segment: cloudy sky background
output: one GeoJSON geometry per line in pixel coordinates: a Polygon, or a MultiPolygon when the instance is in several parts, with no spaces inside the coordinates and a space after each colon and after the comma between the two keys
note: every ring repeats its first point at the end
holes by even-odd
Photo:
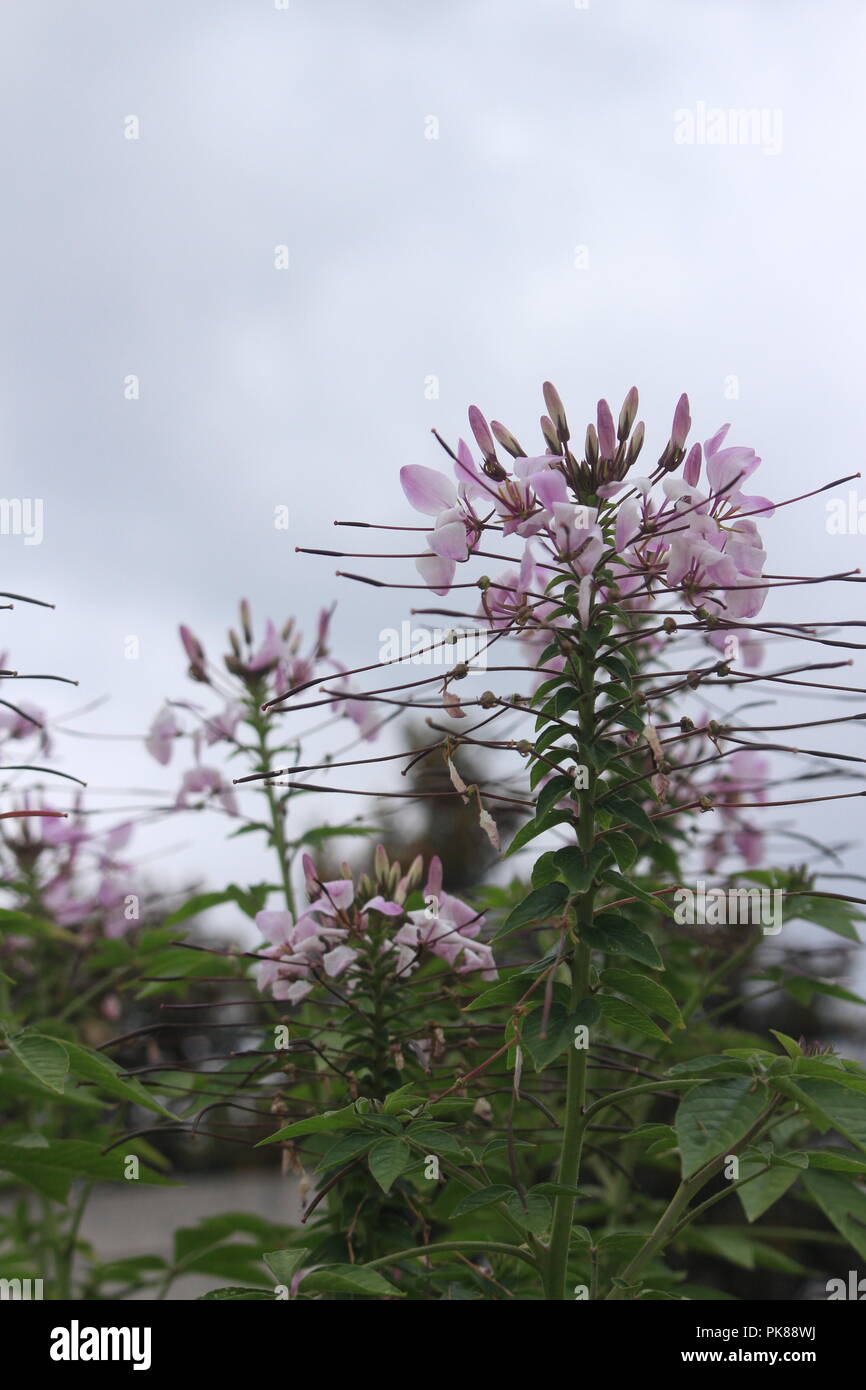
{"type": "MultiPolygon", "coordinates": [[[[335,546],[334,517],[412,523],[396,477],[402,463],[439,464],[432,426],[456,442],[470,401],[534,442],[545,377],[558,384],[578,434],[603,394],[617,407],[634,382],[654,458],[665,440],[678,393],[689,391],[697,439],[731,419],[733,441],[754,445],[764,460],[757,491],[785,498],[860,468],[864,427],[861,137],[864,126],[861,61],[866,14],[856,3],[609,3],[566,0],[437,0],[437,4],[334,0],[147,0],[44,6],[7,0],[0,15],[3,306],[0,340],[0,435],[4,496],[44,498],[45,538],[39,547],[1,536],[5,587],[56,601],[55,612],[18,607],[3,620],[14,665],[78,677],[77,692],[54,686],[11,693],[43,701],[55,717],[108,694],[110,702],[68,723],[100,737],[62,741],[60,765],[92,783],[91,805],[116,807],[147,802],[110,789],[147,788],[156,802],[173,797],[181,768],[159,769],[135,742],[165,697],[189,695],[175,631],[185,620],[215,652],[243,594],[259,617],[295,615],[310,630],[320,607],[338,598],[334,647],[347,666],[376,659],[381,632],[406,616],[408,599],[334,578],[335,561],[295,555],[295,545],[335,546]],[[677,144],[675,112],[699,105],[781,112],[782,146],[677,144]],[[289,531],[274,529],[274,506],[290,507],[289,531]],[[124,399],[128,375],[140,378],[140,400],[124,399]],[[289,246],[289,270],[274,269],[277,245],[289,246]],[[125,139],[127,117],[139,118],[139,139],[125,139]],[[139,638],[140,658],[125,658],[127,637],[139,638]]],[[[861,564],[865,537],[828,535],[824,498],[815,498],[763,527],[773,573],[838,572],[861,564]]],[[[163,853],[166,874],[261,876],[261,858],[245,838],[225,847],[217,818],[192,817],[143,832],[140,853],[163,853]]],[[[862,615],[861,588],[780,590],[765,611],[788,620],[862,615]]],[[[862,836],[861,802],[840,802],[798,814],[801,829],[829,840],[862,836]]],[[[819,746],[866,755],[861,724],[823,734],[819,746]]],[[[814,707],[791,700],[792,719],[814,707]]]]}

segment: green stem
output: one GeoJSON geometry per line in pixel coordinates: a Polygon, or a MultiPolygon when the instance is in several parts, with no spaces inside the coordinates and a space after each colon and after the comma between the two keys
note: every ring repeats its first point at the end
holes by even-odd
{"type": "MultiPolygon", "coordinates": [[[[263,787],[268,805],[272,840],[279,862],[280,874],[286,905],[294,917],[296,913],[294,895],[291,883],[288,848],[285,833],[282,809],[274,789],[269,783],[264,783],[263,787]]],[[[271,753],[268,745],[266,724],[257,710],[252,720],[256,735],[259,758],[258,772],[267,772],[271,765],[271,753]]]]}
{"type": "MultiPolygon", "coordinates": [[[[578,1183],[586,1120],[585,1115],[588,1057],[586,1048],[571,1047],[569,1051],[567,1067],[565,1115],[557,1180],[562,1185],[573,1189],[578,1183]]],[[[564,1301],[571,1230],[573,1222],[575,1197],[561,1192],[555,1200],[546,1277],[546,1293],[549,1300],[564,1301]]],[[[581,931],[592,926],[596,889],[594,884],[578,898],[575,925],[577,939],[572,952],[570,1009],[573,1013],[589,992],[591,949],[580,940],[581,931]]],[[[595,727],[594,671],[590,662],[582,659],[576,675],[577,683],[582,695],[579,706],[581,748],[591,746],[595,727]]],[[[595,837],[594,778],[590,778],[590,785],[582,792],[576,837],[581,848],[587,856],[592,849],[595,837]]]]}

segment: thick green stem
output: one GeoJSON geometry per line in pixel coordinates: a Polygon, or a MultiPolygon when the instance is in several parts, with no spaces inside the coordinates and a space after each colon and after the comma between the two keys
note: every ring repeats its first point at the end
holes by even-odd
{"type": "MultiPolygon", "coordinates": [[[[588,1059],[587,1048],[570,1047],[567,1068],[565,1114],[557,1182],[572,1189],[578,1183],[584,1134],[588,1059]]],[[[555,1201],[546,1277],[546,1291],[548,1300],[564,1301],[571,1230],[574,1216],[574,1195],[560,1192],[555,1201]]],[[[592,924],[596,888],[592,885],[577,899],[575,928],[577,939],[572,951],[570,1008],[573,1013],[588,993],[592,950],[580,940],[581,931],[592,924]]],[[[582,695],[579,707],[581,746],[590,746],[594,733],[594,670],[589,662],[581,661],[577,678],[582,695]]],[[[582,791],[578,827],[578,843],[587,856],[593,848],[595,834],[594,781],[591,777],[591,785],[582,791]]]]}
{"type": "MultiPolygon", "coordinates": [[[[289,861],[288,848],[286,840],[282,808],[273,787],[266,782],[264,788],[268,806],[272,840],[279,862],[281,881],[287,908],[294,916],[296,911],[289,861]]],[[[265,772],[271,769],[271,755],[267,740],[266,724],[257,711],[253,721],[258,745],[259,763],[258,772],[265,772]]]]}

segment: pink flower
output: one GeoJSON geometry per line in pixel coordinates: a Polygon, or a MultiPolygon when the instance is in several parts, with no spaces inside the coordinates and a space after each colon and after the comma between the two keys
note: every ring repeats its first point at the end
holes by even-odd
{"type": "Polygon", "coordinates": [[[238,814],[236,799],[231,787],[224,784],[218,770],[199,765],[185,773],[175,803],[178,808],[187,808],[190,804],[190,798],[200,794],[205,797],[216,796],[227,813],[233,816],[238,814]]]}
{"type": "Polygon", "coordinates": [[[170,761],[173,751],[174,741],[181,731],[176,719],[174,712],[169,705],[165,705],[155,718],[145,741],[145,747],[152,757],[162,765],[167,765],[170,761]]]}

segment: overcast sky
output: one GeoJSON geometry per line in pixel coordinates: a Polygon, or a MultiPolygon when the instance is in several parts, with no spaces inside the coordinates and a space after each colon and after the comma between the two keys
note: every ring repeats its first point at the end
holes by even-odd
{"type": "MultiPolygon", "coordinates": [[[[295,555],[295,545],[334,546],[333,517],[412,523],[396,477],[402,463],[439,464],[431,426],[456,441],[470,401],[534,442],[542,379],[556,382],[579,432],[603,394],[615,404],[637,383],[651,447],[662,448],[678,393],[689,391],[697,439],[731,419],[733,442],[752,444],[765,459],[754,490],[788,497],[860,468],[864,427],[862,59],[866,13],[858,3],[626,3],[562,0],[353,0],[105,0],[54,5],[5,0],[0,13],[3,304],[0,415],[4,496],[45,500],[43,544],[1,536],[4,586],[56,601],[55,612],[18,608],[3,618],[14,665],[78,677],[81,689],[33,688],[55,716],[108,694],[111,701],[72,723],[101,736],[142,732],[165,696],[188,694],[175,630],[184,620],[215,650],[242,594],[259,614],[313,625],[318,607],[338,598],[334,646],[349,666],[376,658],[380,632],[406,615],[404,597],[334,579],[334,561],[295,555]],[[745,107],[760,113],[748,142],[708,143],[713,119],[745,107]],[[289,530],[274,529],[277,505],[290,507],[289,530]],[[288,270],[275,267],[275,247],[288,247],[288,270]],[[127,637],[139,638],[139,659],[125,657],[127,637]]],[[[833,572],[861,564],[866,539],[828,534],[822,497],[764,527],[772,572],[833,572]]],[[[93,805],[131,804],[101,789],[138,786],[173,795],[179,770],[157,768],[134,742],[65,740],[60,764],[94,784],[93,805]]],[[[217,822],[156,830],[141,848],[190,842],[171,872],[256,872],[254,850],[243,838],[224,850],[217,822]]],[[[768,611],[791,618],[860,617],[860,588],[779,592],[768,611]]],[[[803,827],[828,839],[863,832],[859,801],[806,812],[803,827]]],[[[821,744],[866,753],[860,725],[847,727],[821,744]]]]}

